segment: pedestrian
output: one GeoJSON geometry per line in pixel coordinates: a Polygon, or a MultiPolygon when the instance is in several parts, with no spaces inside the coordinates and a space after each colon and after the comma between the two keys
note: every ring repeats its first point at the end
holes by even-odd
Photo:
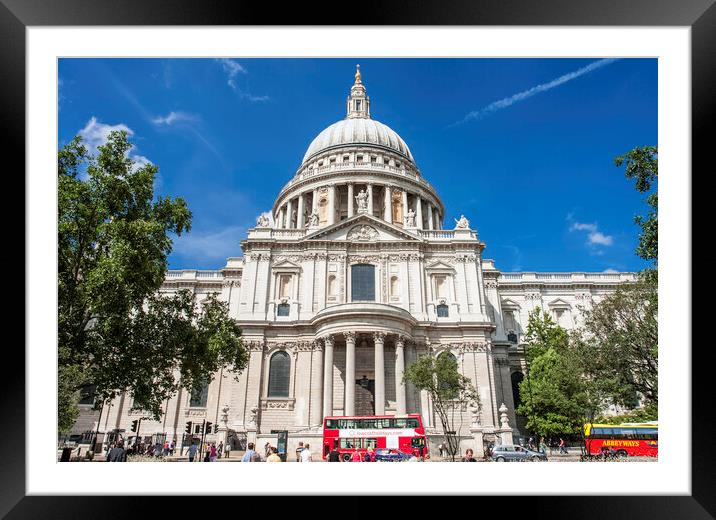
{"type": "Polygon", "coordinates": [[[210,447],[209,454],[210,452],[210,462],[215,462],[217,459],[217,448],[215,443],[212,443],[210,447]]]}
{"type": "Polygon", "coordinates": [[[255,453],[254,448],[254,443],[248,443],[247,450],[241,460],[241,462],[251,462],[252,456],[255,453]]]}
{"type": "Polygon", "coordinates": [[[528,448],[533,451],[534,451],[535,447],[534,445],[534,441],[533,437],[530,437],[528,441],[528,448]]]}
{"type": "Polygon", "coordinates": [[[117,443],[107,454],[106,459],[107,462],[126,462],[127,458],[127,454],[126,451],[123,447],[123,443],[120,439],[117,443]]]}
{"type": "Polygon", "coordinates": [[[197,445],[193,443],[192,443],[189,448],[188,450],[189,462],[193,462],[197,451],[197,445]]]}
{"type": "Polygon", "coordinates": [[[461,462],[477,462],[473,455],[473,450],[469,448],[465,451],[465,455],[461,460],[461,462]]]}
{"type": "Polygon", "coordinates": [[[267,456],[266,462],[282,462],[281,457],[277,454],[277,450],[274,446],[269,448],[270,454],[268,458],[267,456]]]}
{"type": "Polygon", "coordinates": [[[165,441],[163,447],[163,455],[165,456],[169,455],[169,442],[167,441],[165,441]]]}
{"type": "Polygon", "coordinates": [[[304,443],[301,441],[300,440],[296,449],[296,460],[297,462],[301,462],[301,452],[303,451],[304,447],[304,443]]]}
{"type": "Polygon", "coordinates": [[[207,449],[206,448],[203,461],[206,462],[211,462],[210,453],[211,452],[207,449]]]}
{"type": "Polygon", "coordinates": [[[340,454],[336,445],[334,445],[328,456],[328,462],[339,462],[341,461],[340,454]]]}
{"type": "Polygon", "coordinates": [[[547,448],[543,437],[540,440],[539,451],[546,454],[546,450],[547,448]]]}
{"type": "Polygon", "coordinates": [[[175,446],[175,442],[173,441],[172,441],[169,446],[169,455],[172,456],[174,455],[175,446]]]}
{"type": "Polygon", "coordinates": [[[161,456],[162,452],[162,443],[158,441],[155,444],[154,449],[154,453],[155,457],[159,458],[161,456]]]}
{"type": "Polygon", "coordinates": [[[560,454],[567,454],[566,446],[565,442],[563,438],[560,438],[559,443],[559,450],[560,454]]]}
{"type": "Polygon", "coordinates": [[[353,452],[351,459],[352,462],[361,462],[363,461],[363,457],[362,457],[360,452],[356,450],[356,451],[353,452]]]}
{"type": "Polygon", "coordinates": [[[231,445],[228,441],[225,447],[225,456],[227,459],[230,458],[231,445]]]}
{"type": "Polygon", "coordinates": [[[301,453],[301,462],[312,462],[312,454],[310,448],[310,444],[306,443],[304,448],[301,453]]]}
{"type": "Polygon", "coordinates": [[[217,449],[217,457],[220,458],[221,458],[223,451],[223,441],[221,441],[218,446],[217,449]]]}
{"type": "Polygon", "coordinates": [[[268,457],[270,454],[270,447],[271,447],[269,442],[267,442],[264,447],[265,458],[269,458],[268,457]]]}

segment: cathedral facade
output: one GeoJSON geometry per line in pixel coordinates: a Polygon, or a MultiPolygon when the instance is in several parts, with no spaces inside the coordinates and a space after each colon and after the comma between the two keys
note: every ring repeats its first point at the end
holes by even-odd
{"type": "MultiPolygon", "coordinates": [[[[300,440],[319,448],[324,416],[421,414],[433,447],[442,441],[440,425],[427,394],[401,381],[406,368],[421,355],[452,355],[457,361],[460,372],[472,381],[480,397],[479,407],[460,409],[459,433],[463,447],[472,447],[479,455],[483,443],[500,442],[506,432],[520,433],[521,423],[515,415],[517,385],[525,373],[524,338],[529,312],[540,306],[567,330],[580,324],[580,311],[613,291],[619,284],[636,279],[633,273],[501,273],[492,260],[483,257],[485,245],[465,215],[450,222],[438,193],[419,170],[407,144],[395,131],[371,117],[371,102],[358,69],[346,103],[346,117],[326,128],[311,142],[296,173],[280,191],[270,212],[261,216],[241,244],[243,256],[229,258],[225,266],[217,271],[180,270],[168,272],[161,292],[191,289],[200,301],[213,292],[228,304],[230,316],[241,326],[244,344],[250,353],[248,366],[236,379],[232,373],[219,372],[199,396],[183,390],[167,401],[161,421],[142,420],[140,436],[182,442],[189,422],[193,433],[206,420],[218,425],[206,439],[229,442],[239,449],[247,441],[276,445],[277,431],[289,431],[289,454],[300,440]]],[[[103,407],[102,414],[85,404],[74,433],[123,431],[123,437],[131,437],[130,424],[143,414],[132,409],[131,395],[123,395],[103,407]]]]}

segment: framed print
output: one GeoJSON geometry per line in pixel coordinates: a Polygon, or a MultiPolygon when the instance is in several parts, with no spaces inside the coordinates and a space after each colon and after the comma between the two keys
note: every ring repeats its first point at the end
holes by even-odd
{"type": "MultiPolygon", "coordinates": [[[[364,9],[318,26],[291,5],[265,18],[262,7],[176,5],[113,3],[112,10],[71,0],[51,4],[3,0],[1,7],[3,98],[8,150],[24,149],[26,220],[26,370],[3,380],[7,421],[7,442],[6,453],[0,510],[9,517],[92,515],[101,494],[103,507],[128,495],[401,495],[531,495],[518,503],[528,511],[541,501],[556,516],[617,517],[711,518],[715,512],[707,365],[692,345],[691,171],[706,168],[706,136],[713,125],[715,7],[709,2],[612,5],[543,3],[538,11],[520,2],[393,9],[382,6],[380,27],[364,9]],[[535,315],[562,331],[581,327],[582,313],[658,264],[660,358],[657,389],[641,385],[634,408],[649,404],[656,417],[640,415],[620,425],[610,422],[622,409],[579,416],[571,453],[557,431],[536,420],[540,361],[528,352],[535,315]],[[110,231],[140,211],[170,242],[154,255],[137,246],[146,237],[134,227],[130,236],[98,235],[95,251],[106,247],[112,267],[92,296],[126,308],[136,352],[108,340],[102,316],[89,313],[81,334],[101,338],[92,355],[115,359],[117,393],[100,392],[107,361],[93,361],[92,376],[79,385],[75,425],[58,430],[58,337],[63,335],[63,288],[54,290],[64,266],[62,212],[107,189],[124,191],[98,174],[113,167],[109,143],[118,148],[127,190],[150,175],[153,183],[143,204],[135,198],[97,225],[110,231]],[[659,147],[662,250],[633,255],[640,242],[632,214],[646,212],[642,198],[613,164],[617,155],[647,144],[659,147]],[[251,459],[277,461],[404,460],[426,463],[338,466],[286,464],[278,467],[228,464],[230,457],[251,459]],[[433,389],[416,372],[422,358],[466,384],[441,402],[447,379],[433,389]],[[95,194],[59,195],[52,168],[78,184],[105,186],[95,194]],[[135,308],[120,297],[131,284],[148,288],[148,277],[157,282],[135,308]],[[504,461],[510,454],[543,464],[439,464],[453,460],[504,461]],[[82,137],[91,157],[71,146],[74,134],[82,137]],[[139,464],[94,464],[128,456],[139,464]],[[139,263],[140,256],[160,269],[159,275],[139,263]],[[201,349],[201,367],[186,360],[201,349]],[[600,443],[593,453],[586,437],[600,443]]],[[[122,515],[147,511],[147,501],[122,501],[122,515]]],[[[496,496],[497,506],[513,508],[513,497],[496,496]]]]}

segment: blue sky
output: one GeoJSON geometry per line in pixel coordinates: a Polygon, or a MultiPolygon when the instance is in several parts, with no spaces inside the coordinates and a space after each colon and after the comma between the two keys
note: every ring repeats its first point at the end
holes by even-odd
{"type": "Polygon", "coordinates": [[[358,62],[371,102],[371,116],[391,127],[407,142],[423,175],[435,186],[446,207],[446,228],[464,213],[486,244],[485,258],[493,258],[501,271],[634,271],[646,266],[634,253],[639,233],[633,215],[646,212],[644,198],[614,165],[613,158],[636,146],[657,145],[657,59],[248,59],[63,59],[59,60],[58,139],[60,147],[79,133],[94,147],[114,128],[130,130],[134,159],[159,165],[156,194],[185,198],[194,215],[191,233],[176,239],[169,261],[171,269],[215,269],[224,266],[227,256],[241,256],[240,242],[259,214],[270,209],[279,190],[293,176],[310,142],[322,129],[345,117],[345,103],[358,62]]]}

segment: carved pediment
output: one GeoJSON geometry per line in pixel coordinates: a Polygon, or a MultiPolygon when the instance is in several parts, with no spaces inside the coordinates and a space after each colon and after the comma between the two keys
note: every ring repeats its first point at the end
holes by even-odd
{"type": "Polygon", "coordinates": [[[564,300],[560,298],[559,298],[555,300],[554,300],[549,303],[548,304],[549,307],[553,309],[569,309],[571,308],[571,304],[564,300]]]}
{"type": "Polygon", "coordinates": [[[519,310],[520,308],[520,304],[510,299],[505,299],[501,301],[501,305],[503,309],[508,310],[519,310]]]}
{"type": "Polygon", "coordinates": [[[367,214],[360,214],[319,230],[306,237],[307,240],[320,240],[362,242],[401,241],[421,241],[421,239],[415,235],[405,231],[378,218],[367,214]]]}

